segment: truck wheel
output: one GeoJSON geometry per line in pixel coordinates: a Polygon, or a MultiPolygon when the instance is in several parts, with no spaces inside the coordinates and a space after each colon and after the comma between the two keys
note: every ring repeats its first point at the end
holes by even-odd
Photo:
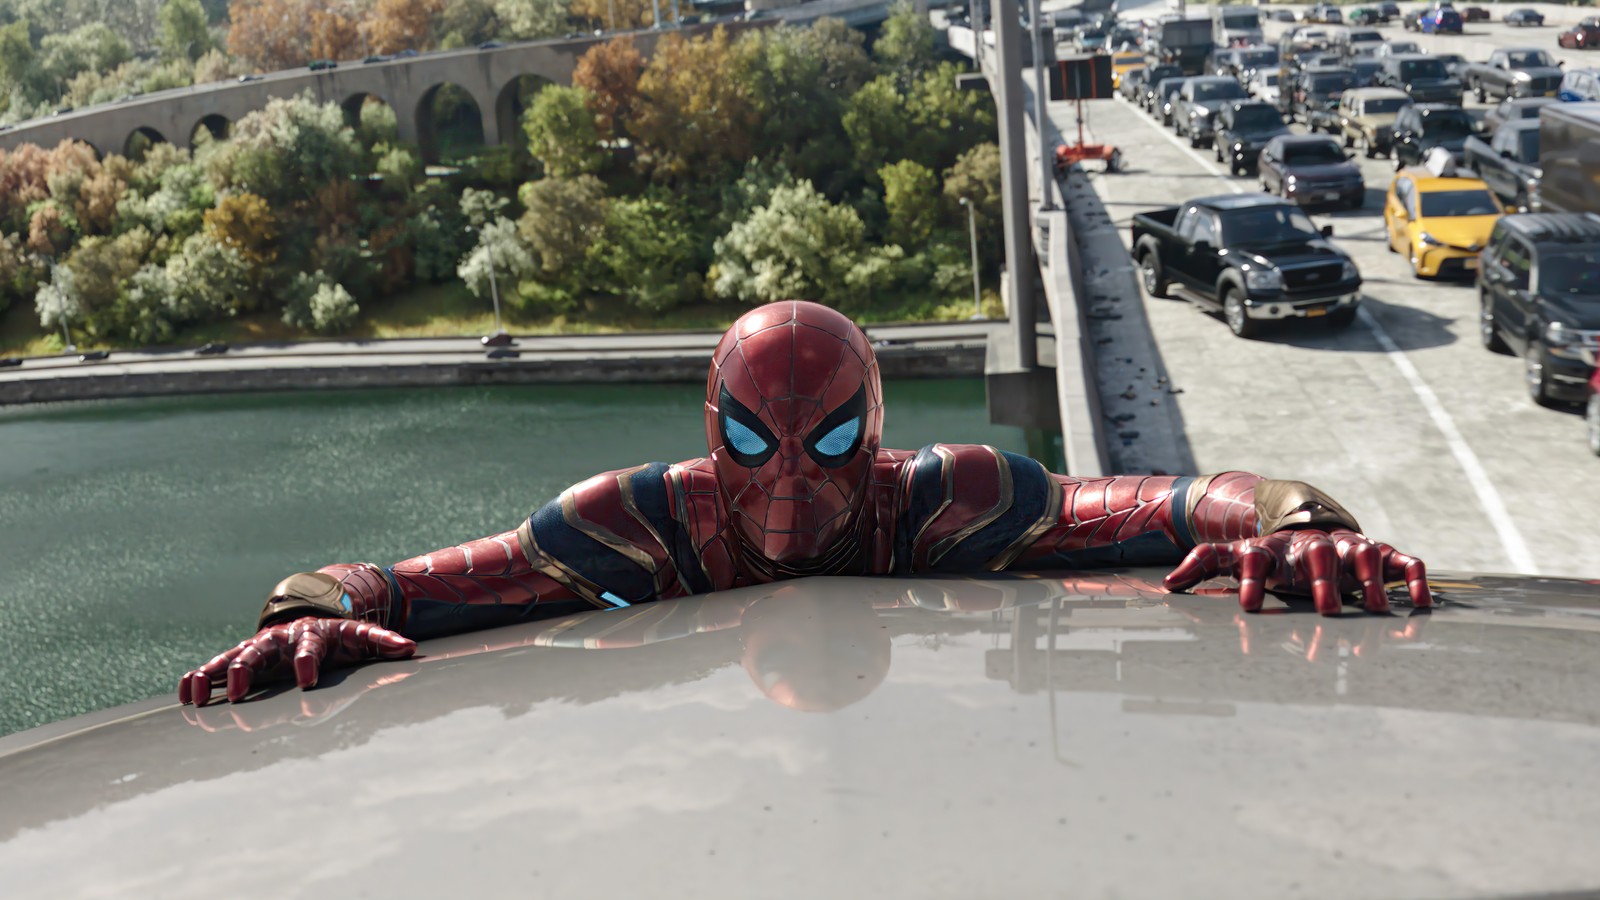
{"type": "Polygon", "coordinates": [[[1355,144],[1354,140],[1348,131],[1344,131],[1342,135],[1343,141],[1343,146],[1347,149],[1353,148],[1355,144]]]}
{"type": "Polygon", "coordinates": [[[1379,154],[1374,146],[1373,142],[1363,137],[1360,142],[1365,158],[1370,159],[1378,158],[1379,154]]]}
{"type": "Polygon", "coordinates": [[[1542,360],[1543,352],[1542,345],[1535,341],[1530,341],[1524,356],[1525,378],[1529,397],[1539,406],[1553,406],[1554,402],[1549,393],[1549,378],[1542,360]]]}
{"type": "Polygon", "coordinates": [[[1151,297],[1164,299],[1169,297],[1168,284],[1162,276],[1160,269],[1159,254],[1151,248],[1146,248],[1140,256],[1140,268],[1144,289],[1151,297]]]}
{"type": "Polygon", "coordinates": [[[1600,392],[1590,395],[1586,410],[1586,423],[1589,448],[1595,455],[1600,456],[1600,392]]]}
{"type": "Polygon", "coordinates": [[[1338,308],[1330,312],[1326,319],[1327,327],[1336,330],[1344,330],[1351,326],[1356,318],[1356,308],[1352,306],[1338,308]]]}
{"type": "Polygon", "coordinates": [[[1498,354],[1510,354],[1510,349],[1499,334],[1488,297],[1480,293],[1480,304],[1479,327],[1480,342],[1489,351],[1498,354]]]}
{"type": "Polygon", "coordinates": [[[1514,200],[1514,210],[1518,213],[1527,213],[1531,211],[1529,198],[1525,190],[1519,190],[1514,200]]]}
{"type": "Polygon", "coordinates": [[[1247,316],[1242,297],[1236,287],[1229,287],[1224,290],[1222,302],[1225,321],[1230,329],[1237,337],[1248,339],[1255,337],[1259,331],[1259,325],[1247,316]]]}
{"type": "Polygon", "coordinates": [[[1486,89],[1480,84],[1475,87],[1475,97],[1479,103],[1486,103],[1488,99],[1488,95],[1486,89]]]}

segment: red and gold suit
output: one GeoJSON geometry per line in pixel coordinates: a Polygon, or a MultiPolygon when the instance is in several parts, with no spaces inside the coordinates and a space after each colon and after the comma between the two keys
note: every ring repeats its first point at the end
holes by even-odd
{"type": "Polygon", "coordinates": [[[709,457],[674,464],[652,463],[596,476],[569,488],[514,529],[384,567],[368,563],[337,564],[289,577],[274,590],[261,615],[258,634],[183,677],[179,698],[204,705],[214,684],[225,679],[230,701],[244,698],[254,675],[291,666],[301,687],[314,686],[322,663],[410,655],[416,639],[599,608],[616,608],[810,574],[892,575],[1176,564],[1165,584],[1176,591],[1219,573],[1238,577],[1242,606],[1259,610],[1266,588],[1310,594],[1325,615],[1340,612],[1343,592],[1359,592],[1369,611],[1388,610],[1384,579],[1405,579],[1415,605],[1430,604],[1422,562],[1364,537],[1351,514],[1311,486],[1234,472],[1202,477],[1135,476],[1084,478],[1055,475],[1031,459],[986,446],[934,444],[913,452],[880,447],[884,411],[878,367],[869,339],[847,316],[817,304],[788,300],[751,310],[733,325],[714,351],[707,386],[705,421],[709,457]]]}

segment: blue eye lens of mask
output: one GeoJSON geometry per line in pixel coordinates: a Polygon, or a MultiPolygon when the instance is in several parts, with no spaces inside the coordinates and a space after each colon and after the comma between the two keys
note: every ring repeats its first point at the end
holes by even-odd
{"type": "Polygon", "coordinates": [[[831,430],[815,443],[816,452],[824,456],[838,456],[848,451],[856,438],[860,427],[860,417],[855,417],[843,423],[831,430]]]}
{"type": "Polygon", "coordinates": [[[764,452],[767,448],[767,443],[751,429],[730,417],[724,417],[724,423],[725,437],[730,447],[738,453],[747,456],[756,456],[764,452]]]}

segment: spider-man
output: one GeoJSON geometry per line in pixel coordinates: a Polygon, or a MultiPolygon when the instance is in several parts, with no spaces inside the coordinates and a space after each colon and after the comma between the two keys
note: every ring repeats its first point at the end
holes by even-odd
{"type": "Polygon", "coordinates": [[[1036,461],[986,446],[934,444],[915,452],[880,448],[883,410],[878,367],[866,334],[840,312],[809,302],[785,301],[749,311],[724,335],[713,355],[704,407],[709,457],[671,465],[657,463],[601,474],[568,489],[513,530],[383,567],[368,563],[332,565],[288,577],[273,590],[260,617],[258,634],[182,677],[179,699],[204,706],[224,678],[229,701],[244,699],[255,676],[291,668],[301,688],[315,686],[322,664],[411,656],[416,639],[599,608],[613,608],[813,574],[891,575],[1175,564],[1164,586],[1180,591],[1218,573],[1235,576],[1243,609],[1260,610],[1266,589],[1310,594],[1323,615],[1340,613],[1343,593],[1360,593],[1367,611],[1388,610],[1384,579],[1404,579],[1415,607],[1432,605],[1422,562],[1366,537],[1342,506],[1309,485],[1232,472],[1212,476],[1079,478],[1053,475],[1036,461]]]}

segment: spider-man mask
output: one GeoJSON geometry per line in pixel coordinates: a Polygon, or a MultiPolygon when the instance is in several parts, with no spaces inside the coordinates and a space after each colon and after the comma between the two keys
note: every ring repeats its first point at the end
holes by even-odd
{"type": "Polygon", "coordinates": [[[864,333],[849,318],[832,309],[805,301],[785,301],[764,306],[743,315],[722,338],[713,357],[707,388],[706,425],[708,444],[720,487],[735,530],[746,547],[787,571],[805,571],[851,551],[882,429],[881,387],[875,356],[864,333]]]}

